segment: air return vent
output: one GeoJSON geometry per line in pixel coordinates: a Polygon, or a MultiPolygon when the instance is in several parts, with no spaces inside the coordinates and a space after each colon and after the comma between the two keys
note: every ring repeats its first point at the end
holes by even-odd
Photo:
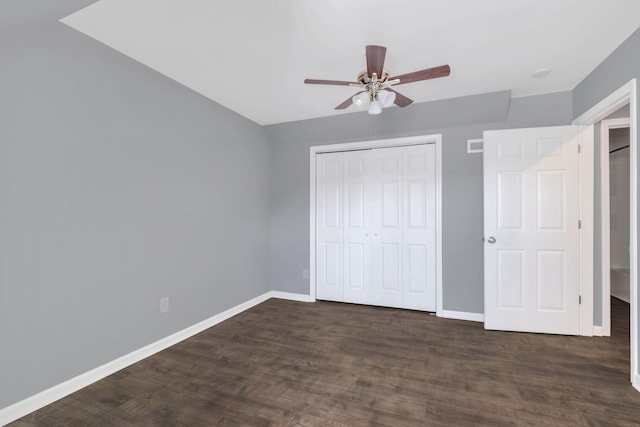
{"type": "Polygon", "coordinates": [[[483,151],[483,139],[471,139],[467,141],[467,153],[482,153],[483,151]]]}

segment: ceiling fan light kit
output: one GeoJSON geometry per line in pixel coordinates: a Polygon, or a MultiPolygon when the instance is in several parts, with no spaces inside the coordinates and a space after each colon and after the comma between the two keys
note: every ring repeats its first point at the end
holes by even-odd
{"type": "Polygon", "coordinates": [[[361,92],[353,96],[351,100],[358,110],[367,110],[369,114],[376,115],[381,113],[383,108],[390,107],[394,103],[396,96],[395,92],[383,90],[374,95],[368,92],[361,92]]]}
{"type": "Polygon", "coordinates": [[[359,73],[357,82],[344,81],[309,79],[304,80],[305,84],[314,84],[335,85],[356,87],[362,90],[346,100],[334,109],[339,110],[345,109],[353,104],[360,110],[367,109],[369,114],[376,115],[381,113],[383,109],[395,104],[400,107],[405,107],[413,103],[411,99],[393,90],[391,86],[448,76],[450,72],[449,64],[392,77],[388,71],[383,68],[386,54],[386,47],[371,45],[367,45],[366,50],[367,69],[359,73]]]}

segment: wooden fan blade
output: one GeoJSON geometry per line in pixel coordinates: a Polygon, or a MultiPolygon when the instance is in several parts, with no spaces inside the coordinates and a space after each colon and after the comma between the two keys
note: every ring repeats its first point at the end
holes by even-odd
{"type": "Polygon", "coordinates": [[[329,80],[309,79],[305,79],[304,82],[306,84],[312,84],[333,85],[350,86],[352,85],[361,86],[361,84],[357,82],[341,81],[329,80]]]}
{"type": "Polygon", "coordinates": [[[360,91],[340,104],[336,107],[335,106],[335,110],[340,110],[345,109],[351,105],[352,105],[353,101],[352,100],[353,96],[359,95],[359,94],[364,92],[362,91],[360,91]]]}
{"type": "Polygon", "coordinates": [[[444,66],[435,67],[427,69],[405,74],[397,76],[391,77],[387,80],[400,80],[398,84],[402,84],[425,80],[449,76],[450,74],[450,69],[449,65],[442,65],[444,66]]]}
{"type": "Polygon", "coordinates": [[[386,90],[395,93],[396,96],[394,102],[397,106],[401,107],[405,107],[413,103],[413,102],[414,101],[407,97],[392,89],[388,88],[384,90],[386,90]]]}
{"type": "Polygon", "coordinates": [[[373,72],[377,74],[378,79],[382,77],[384,63],[386,54],[386,47],[373,45],[367,45],[366,48],[367,74],[371,79],[373,72]]]}

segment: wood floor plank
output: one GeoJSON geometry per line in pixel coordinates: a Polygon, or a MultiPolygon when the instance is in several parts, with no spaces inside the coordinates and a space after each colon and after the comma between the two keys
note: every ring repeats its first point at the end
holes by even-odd
{"type": "Polygon", "coordinates": [[[488,425],[573,426],[640,425],[640,394],[629,385],[629,307],[621,301],[612,299],[612,337],[592,338],[486,331],[480,323],[437,318],[421,312],[325,302],[305,303],[272,299],[15,422],[14,427],[53,426],[177,426],[414,426],[488,425]]]}

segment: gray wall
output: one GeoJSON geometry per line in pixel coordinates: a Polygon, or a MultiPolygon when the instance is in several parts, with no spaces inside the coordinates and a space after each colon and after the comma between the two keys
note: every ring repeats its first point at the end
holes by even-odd
{"type": "Polygon", "coordinates": [[[0,409],[271,289],[307,293],[309,284],[301,275],[309,260],[309,146],[314,145],[435,133],[443,133],[443,209],[444,307],[452,311],[483,312],[481,155],[466,155],[466,139],[482,137],[482,130],[566,124],[630,79],[640,75],[640,36],[637,32],[573,91],[511,100],[508,91],[414,105],[402,110],[394,108],[375,118],[361,113],[269,126],[264,129],[56,21],[93,1],[89,0],[5,0],[0,3],[0,196],[4,202],[0,214],[0,409]],[[171,297],[170,312],[158,314],[159,297],[171,297]]]}
{"type": "Polygon", "coordinates": [[[254,297],[268,290],[268,214],[269,145],[261,127],[56,21],[60,18],[92,2],[87,0],[5,0],[0,3],[0,248],[0,409],[254,297]],[[159,315],[159,297],[170,296],[170,312],[159,315]]]}
{"type": "MultiPolygon", "coordinates": [[[[635,32],[578,85],[573,91],[573,114],[574,118],[579,116],[583,113],[632,79],[640,79],[640,42],[640,29],[635,32]]],[[[638,336],[637,338],[640,342],[640,318],[636,329],[638,336]]],[[[640,115],[640,109],[636,106],[637,115],[640,115]]],[[[640,292],[640,287],[635,282],[636,289],[640,292]]],[[[637,123],[640,123],[640,117],[637,117],[637,123]]],[[[637,139],[634,143],[638,143],[637,139]]]]}
{"type": "Polygon", "coordinates": [[[369,116],[366,112],[267,126],[266,131],[272,147],[271,212],[271,289],[308,294],[309,282],[302,275],[302,270],[309,267],[309,146],[353,141],[439,133],[443,135],[443,303],[446,310],[483,313],[483,242],[482,156],[478,154],[466,154],[466,140],[473,138],[481,138],[483,130],[562,125],[570,124],[572,117],[571,92],[565,92],[510,100],[509,92],[494,93],[412,105],[404,109],[394,108],[387,110],[380,116],[369,116]]]}

